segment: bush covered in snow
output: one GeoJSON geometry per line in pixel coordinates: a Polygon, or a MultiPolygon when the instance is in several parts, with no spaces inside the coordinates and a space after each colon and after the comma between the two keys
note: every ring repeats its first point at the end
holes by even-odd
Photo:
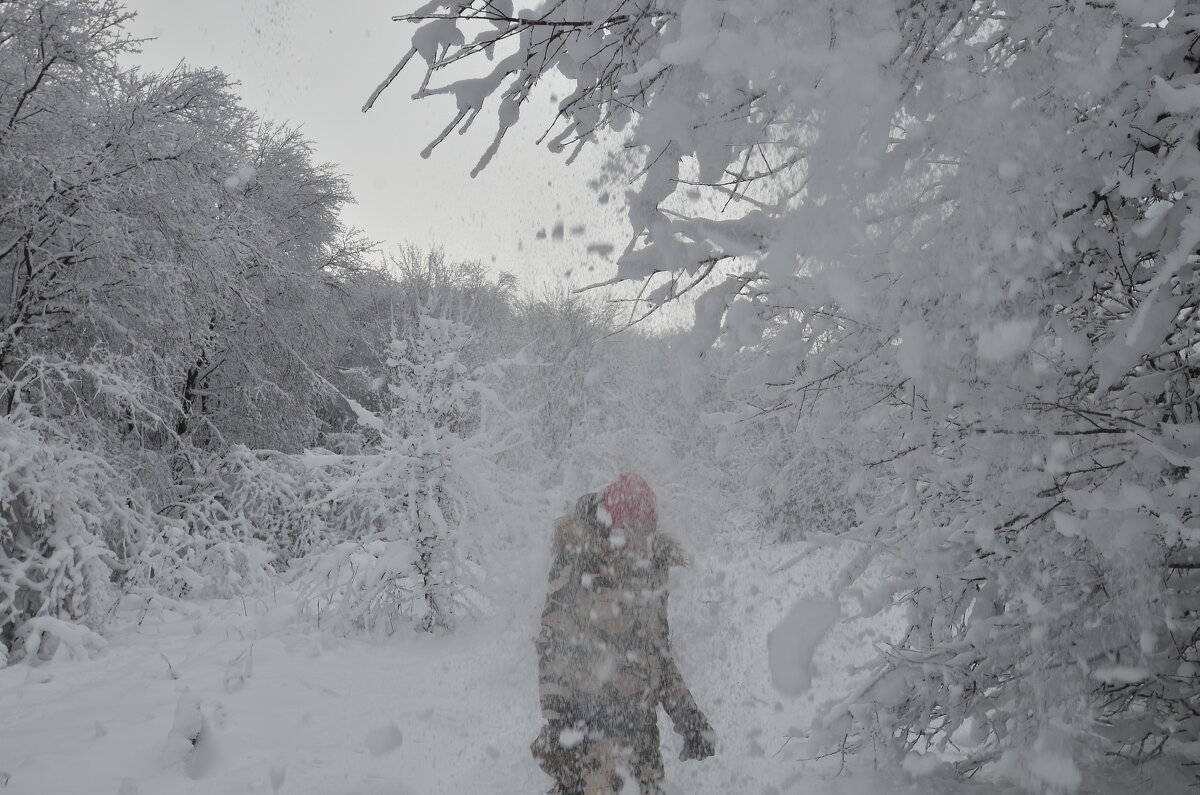
{"type": "Polygon", "coordinates": [[[486,513],[487,481],[496,479],[490,469],[491,436],[480,427],[482,407],[495,396],[487,383],[493,371],[486,367],[469,370],[463,359],[475,339],[473,330],[462,322],[421,310],[404,334],[394,328],[387,350],[386,410],[378,414],[356,406],[359,421],[374,440],[359,455],[327,455],[322,460],[330,473],[337,473],[333,486],[319,498],[331,515],[353,517],[341,544],[307,561],[306,589],[322,614],[340,625],[392,632],[399,621],[411,622],[427,630],[451,627],[455,615],[469,611],[473,569],[479,562],[478,542],[468,533],[486,513]]]}
{"type": "Polygon", "coordinates": [[[13,644],[23,638],[32,653],[37,653],[39,633],[31,622],[41,618],[59,618],[95,626],[116,598],[115,583],[129,565],[129,556],[143,540],[151,524],[148,517],[122,500],[123,484],[109,464],[98,455],[78,448],[47,424],[20,410],[0,418],[0,650],[21,653],[13,644]]]}

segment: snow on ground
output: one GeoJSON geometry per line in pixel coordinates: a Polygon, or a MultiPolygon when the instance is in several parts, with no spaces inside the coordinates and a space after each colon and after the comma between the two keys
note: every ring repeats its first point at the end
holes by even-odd
{"type": "Polygon", "coordinates": [[[19,664],[0,671],[0,768],[10,775],[8,790],[17,793],[136,793],[140,794],[280,792],[297,793],[530,793],[526,745],[536,729],[532,647],[480,632],[461,638],[436,639],[414,635],[382,642],[332,638],[303,623],[290,608],[247,604],[247,615],[239,602],[206,605],[192,616],[154,615],[121,632],[105,655],[88,662],[54,662],[36,669],[19,664]],[[188,764],[188,738],[203,721],[194,752],[202,761],[188,764]],[[189,724],[185,712],[197,702],[201,719],[189,724]]]}
{"type": "MultiPolygon", "coordinates": [[[[537,795],[549,787],[527,751],[539,725],[533,634],[541,596],[502,619],[437,638],[406,630],[383,640],[337,637],[322,629],[282,591],[264,598],[183,605],[152,602],[149,609],[126,606],[108,631],[108,647],[89,660],[57,659],[34,668],[20,663],[0,670],[0,781],[9,776],[4,795],[217,795],[221,793],[294,793],[298,795],[537,795]]],[[[807,793],[837,795],[993,791],[977,785],[949,787],[903,773],[871,770],[876,760],[854,757],[845,773],[834,778],[835,759],[816,765],[797,761],[811,753],[801,740],[786,741],[788,729],[805,726],[815,703],[844,682],[843,661],[854,652],[834,629],[811,661],[812,689],[801,695],[782,695],[773,686],[767,651],[767,637],[800,599],[827,595],[839,562],[829,555],[772,575],[777,549],[716,544],[691,567],[673,574],[672,633],[679,665],[720,736],[719,755],[700,764],[676,762],[680,744],[663,716],[661,723],[668,777],[676,793],[704,795],[807,793]]]]}

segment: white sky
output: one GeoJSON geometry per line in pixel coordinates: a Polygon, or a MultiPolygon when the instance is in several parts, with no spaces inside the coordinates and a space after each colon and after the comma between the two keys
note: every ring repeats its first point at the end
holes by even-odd
{"type": "Polygon", "coordinates": [[[140,65],[151,70],[169,69],[183,60],[196,67],[218,67],[240,83],[244,105],[268,119],[301,126],[320,160],[334,163],[348,176],[358,204],[347,211],[347,221],[387,244],[441,245],[452,259],[479,259],[493,269],[512,271],[529,287],[566,281],[575,285],[600,280],[612,271],[611,263],[585,251],[587,243],[612,242],[620,249],[629,231],[617,202],[601,207],[586,184],[595,172],[594,160],[567,167],[564,158],[532,143],[553,117],[549,94],[523,114],[522,124],[510,131],[495,161],[474,181],[468,174],[495,129],[482,114],[471,134],[450,137],[425,161],[418,153],[450,119],[454,102],[444,96],[415,102],[410,99],[422,71],[416,58],[367,115],[359,111],[366,98],[406,51],[413,26],[390,19],[417,6],[415,0],[124,0],[138,16],[129,27],[135,35],[157,38],[144,44],[140,65]],[[559,220],[568,229],[585,225],[586,231],[557,242],[548,234],[559,220]]]}

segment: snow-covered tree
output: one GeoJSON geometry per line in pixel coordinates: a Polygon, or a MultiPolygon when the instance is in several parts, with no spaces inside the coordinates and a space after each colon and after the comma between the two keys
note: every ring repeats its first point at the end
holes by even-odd
{"type": "Polygon", "coordinates": [[[427,631],[449,628],[457,615],[470,610],[472,584],[479,562],[477,530],[488,506],[488,481],[493,480],[491,436],[480,427],[481,407],[494,396],[488,383],[495,378],[497,366],[470,368],[463,362],[477,335],[468,325],[423,309],[404,332],[394,327],[386,352],[386,408],[377,413],[356,405],[359,420],[372,442],[360,455],[328,456],[321,463],[331,468],[332,487],[321,499],[344,527],[347,540],[313,562],[309,588],[342,625],[392,632],[398,621],[411,621],[427,631]]]}
{"type": "Polygon", "coordinates": [[[123,28],[129,14],[110,0],[14,0],[0,4],[0,267],[0,409],[6,441],[33,446],[9,452],[1,504],[4,518],[1,629],[7,644],[32,620],[96,621],[95,607],[115,593],[150,588],[191,595],[228,595],[262,583],[273,561],[324,542],[303,516],[269,517],[270,508],[311,487],[291,460],[272,467],[237,443],[295,451],[316,441],[337,390],[331,382],[336,354],[357,329],[341,297],[357,280],[369,277],[367,241],[343,226],[338,212],[350,198],[345,181],[331,166],[313,163],[311,147],[294,129],[261,123],[240,105],[224,73],[180,67],[165,74],[147,74],[123,65],[137,47],[123,28]]]}
{"type": "Polygon", "coordinates": [[[1054,786],[1078,785],[1076,755],[1091,747],[1139,760],[1188,747],[1199,731],[1195,583],[1177,574],[1200,543],[1197,509],[1196,277],[1200,243],[1193,172],[1200,121],[1194,4],[1163,2],[1025,4],[968,0],[843,2],[668,0],[549,2],[529,12],[483,2],[427,4],[408,18],[420,24],[398,69],[418,56],[427,69],[417,96],[451,95],[458,106],[443,135],[474,122],[496,98],[497,135],[477,166],[486,165],[543,77],[567,81],[550,146],[576,148],[608,131],[624,134],[629,216],[633,232],[613,279],[643,281],[648,310],[696,289],[696,347],[714,342],[763,352],[755,367],[762,408],[853,430],[841,443],[875,479],[880,509],[846,529],[886,573],[859,593],[864,612],[903,604],[909,629],[884,647],[872,682],[834,708],[823,724],[838,736],[869,731],[898,755],[959,743],[964,771],[1014,753],[1054,786]]]}
{"type": "Polygon", "coordinates": [[[122,30],[127,16],[114,1],[21,0],[0,6],[5,45],[0,55],[0,112],[7,124],[0,142],[0,262],[12,278],[0,302],[0,405],[11,410],[17,395],[59,415],[112,411],[103,419],[154,446],[176,436],[203,447],[214,438],[298,449],[311,441],[320,425],[314,411],[328,393],[319,374],[335,349],[331,322],[311,323],[314,313],[329,319],[344,281],[363,271],[368,243],[342,226],[338,211],[350,199],[345,180],[328,165],[315,164],[309,144],[292,128],[261,124],[240,105],[225,74],[182,67],[163,75],[138,73],[117,63],[136,46],[122,30]],[[138,374],[121,385],[84,383],[79,390],[61,387],[81,380],[81,363],[106,364],[105,373],[138,374]]]}
{"type": "Polygon", "coordinates": [[[189,295],[205,296],[189,306],[198,321],[187,341],[193,347],[182,378],[180,402],[185,408],[176,427],[204,446],[217,433],[224,441],[296,451],[315,440],[323,424],[319,409],[336,394],[326,380],[343,339],[358,332],[348,317],[342,290],[368,269],[364,258],[371,244],[342,225],[338,212],[351,199],[346,182],[331,166],[314,162],[310,144],[295,129],[260,124],[227,156],[210,217],[191,220],[206,231],[202,237],[195,228],[180,229],[184,250],[159,255],[190,269],[205,262],[200,273],[210,284],[195,284],[189,295]]]}
{"type": "Polygon", "coordinates": [[[523,357],[520,375],[504,383],[506,403],[522,414],[524,441],[530,448],[520,452],[523,456],[557,462],[574,446],[596,429],[593,423],[598,402],[593,388],[604,368],[604,355],[600,349],[601,340],[616,329],[610,309],[589,297],[559,292],[537,297],[524,297],[517,305],[515,319],[523,357]]]}

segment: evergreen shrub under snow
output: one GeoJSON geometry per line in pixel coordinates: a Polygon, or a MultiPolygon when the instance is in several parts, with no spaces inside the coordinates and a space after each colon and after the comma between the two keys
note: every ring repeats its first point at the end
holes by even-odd
{"type": "Polygon", "coordinates": [[[405,335],[394,330],[387,351],[387,410],[377,414],[356,406],[360,423],[375,440],[361,454],[312,456],[309,460],[336,477],[336,483],[321,499],[327,514],[354,517],[349,533],[335,548],[306,560],[305,589],[321,619],[346,630],[358,626],[373,632],[391,632],[403,622],[430,630],[450,627],[456,616],[475,611],[474,581],[479,565],[479,545],[473,533],[487,510],[485,495],[493,458],[489,436],[479,428],[481,406],[493,395],[485,380],[491,375],[487,368],[469,369],[462,357],[474,340],[472,330],[463,323],[422,311],[405,335]]]}

